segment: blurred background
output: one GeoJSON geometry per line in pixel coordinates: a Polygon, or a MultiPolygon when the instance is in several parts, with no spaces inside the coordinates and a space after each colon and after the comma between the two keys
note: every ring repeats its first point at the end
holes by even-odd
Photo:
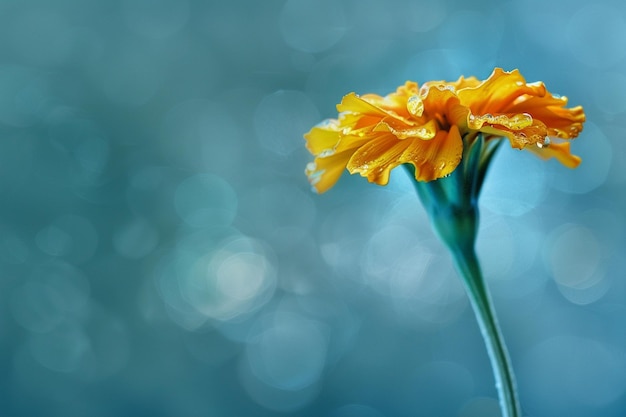
{"type": "Polygon", "coordinates": [[[583,104],[589,120],[572,150],[584,160],[576,171],[502,146],[484,187],[478,248],[517,374],[521,399],[526,416],[623,417],[626,412],[626,264],[625,251],[626,157],[626,5],[616,0],[427,1],[423,0],[0,0],[0,416],[100,416],[499,417],[493,377],[477,325],[448,255],[435,236],[403,170],[394,171],[388,187],[373,186],[360,177],[346,175],[323,196],[312,193],[303,172],[310,158],[301,135],[319,121],[336,115],[335,106],[347,92],[387,94],[408,79],[419,82],[473,75],[484,80],[496,66],[520,70],[529,82],[543,80],[551,91],[569,96],[571,106],[583,104]]]}

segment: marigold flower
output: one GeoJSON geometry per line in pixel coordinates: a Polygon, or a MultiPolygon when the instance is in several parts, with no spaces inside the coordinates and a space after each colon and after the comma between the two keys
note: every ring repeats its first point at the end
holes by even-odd
{"type": "Polygon", "coordinates": [[[339,114],[337,119],[329,119],[314,127],[304,135],[307,147],[316,159],[307,166],[306,173],[314,189],[319,192],[324,192],[333,186],[346,168],[352,174],[357,173],[382,186],[388,183],[390,171],[398,165],[409,164],[414,165],[415,177],[418,181],[430,181],[447,176],[454,171],[461,161],[464,146],[470,144],[480,132],[487,142],[507,138],[513,148],[526,149],[545,159],[555,158],[567,167],[574,168],[580,163],[580,158],[571,154],[569,140],[580,134],[585,117],[582,107],[566,108],[567,98],[549,93],[542,82],[527,83],[518,70],[507,72],[497,67],[487,80],[479,81],[475,77],[461,78],[454,82],[434,81],[424,83],[420,88],[417,83],[408,81],[394,92],[384,97],[373,94],[359,95],[352,93],[346,95],[337,107],[339,114]]]}

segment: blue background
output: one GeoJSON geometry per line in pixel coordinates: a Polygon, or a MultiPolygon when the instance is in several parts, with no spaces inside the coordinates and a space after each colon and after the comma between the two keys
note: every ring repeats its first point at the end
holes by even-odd
{"type": "Polygon", "coordinates": [[[317,122],[337,114],[334,107],[347,92],[387,94],[408,79],[419,82],[473,75],[484,80],[495,67],[519,68],[528,81],[545,81],[550,91],[568,96],[572,105],[584,105],[588,121],[572,148],[584,161],[576,171],[503,146],[494,161],[481,198],[481,224],[478,249],[517,374],[522,403],[526,416],[623,417],[626,412],[626,267],[625,250],[626,160],[626,9],[622,1],[538,0],[496,1],[270,0],[266,1],[132,0],[0,0],[0,414],[4,416],[166,416],[497,417],[499,413],[494,384],[481,336],[448,255],[436,238],[403,170],[394,171],[388,187],[373,186],[360,177],[346,175],[327,194],[313,195],[302,171],[310,158],[301,135],[317,122]]]}

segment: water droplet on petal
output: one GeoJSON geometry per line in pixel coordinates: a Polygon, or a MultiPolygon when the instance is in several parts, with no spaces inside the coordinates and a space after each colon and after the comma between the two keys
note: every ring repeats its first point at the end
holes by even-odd
{"type": "Polygon", "coordinates": [[[551,141],[549,137],[546,137],[542,140],[544,141],[539,141],[536,143],[537,147],[542,148],[546,148],[550,145],[551,141]]]}
{"type": "Polygon", "coordinates": [[[468,123],[471,129],[480,129],[485,123],[493,125],[501,125],[513,130],[520,130],[528,127],[532,125],[533,119],[531,115],[527,113],[516,114],[510,117],[506,115],[499,115],[495,116],[489,113],[481,116],[477,116],[472,114],[468,115],[468,123]]]}
{"type": "Polygon", "coordinates": [[[508,121],[507,127],[518,130],[519,129],[523,129],[533,124],[533,119],[531,115],[527,113],[520,113],[522,114],[517,114],[509,118],[509,123],[508,121]]]}
{"type": "Polygon", "coordinates": [[[389,131],[399,139],[403,140],[409,138],[413,138],[417,137],[423,140],[429,140],[434,138],[436,134],[437,130],[436,122],[431,119],[425,124],[421,126],[413,127],[405,129],[396,129],[388,124],[383,122],[379,124],[375,130],[385,131],[389,131]]]}
{"type": "Polygon", "coordinates": [[[408,99],[407,104],[407,109],[412,116],[420,117],[422,116],[424,109],[424,104],[422,100],[419,96],[413,96],[408,99]]]}
{"type": "Polygon", "coordinates": [[[427,127],[424,126],[412,129],[408,129],[394,132],[399,139],[403,139],[417,137],[424,140],[429,140],[435,137],[436,132],[434,129],[430,129],[427,127]]]}

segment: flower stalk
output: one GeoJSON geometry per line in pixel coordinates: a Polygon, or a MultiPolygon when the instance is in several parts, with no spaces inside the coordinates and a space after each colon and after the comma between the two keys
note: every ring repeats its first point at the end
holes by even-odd
{"type": "Polygon", "coordinates": [[[502,417],[522,417],[521,413],[514,374],[502,334],[500,330],[487,287],[482,276],[478,260],[473,249],[451,251],[457,270],[462,278],[485,343],[490,360],[498,393],[502,417]]]}
{"type": "MultiPolygon", "coordinates": [[[[485,140],[481,133],[473,137],[468,135],[464,139],[464,151],[461,163],[450,176],[429,182],[413,181],[419,196],[427,211],[437,234],[450,251],[456,268],[462,279],[485,343],[492,367],[503,417],[521,417],[521,413],[514,375],[503,337],[498,325],[494,308],[476,256],[475,247],[479,219],[478,198],[489,163],[501,140],[495,139],[485,140]]],[[[414,180],[413,166],[405,165],[414,180]]]]}

